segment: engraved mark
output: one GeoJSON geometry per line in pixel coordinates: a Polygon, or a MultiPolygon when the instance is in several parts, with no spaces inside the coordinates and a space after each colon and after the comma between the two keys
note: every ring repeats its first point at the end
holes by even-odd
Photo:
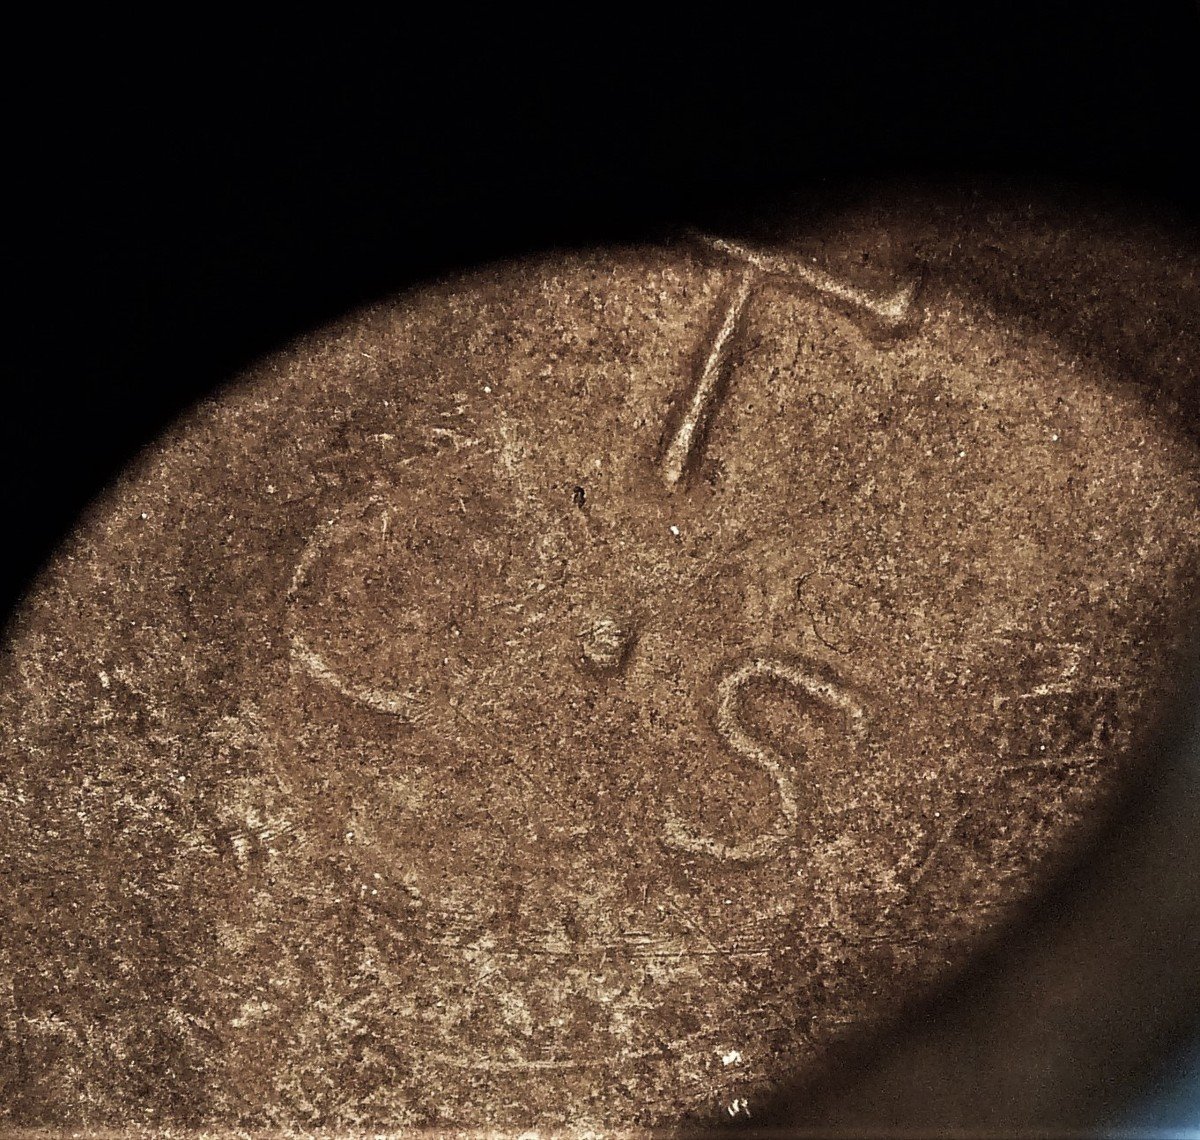
{"type": "MultiPolygon", "coordinates": [[[[337,672],[310,646],[299,631],[294,628],[290,630],[290,647],[293,660],[314,678],[346,697],[377,711],[412,720],[419,719],[419,694],[414,689],[400,690],[384,689],[348,681],[337,672]]],[[[285,597],[285,603],[290,608],[306,581],[314,561],[322,553],[341,519],[341,510],[316,528],[297,563],[285,597]]],[[[382,501],[378,496],[370,496],[363,505],[369,507],[382,501]]],[[[382,524],[385,537],[389,518],[385,511],[382,524]]]]}
{"type": "Polygon", "coordinates": [[[698,834],[676,816],[669,816],[664,827],[664,842],[676,848],[728,860],[752,860],[771,854],[784,845],[796,828],[799,812],[795,785],[778,753],[754,737],[743,725],[739,716],[741,702],[747,685],[760,678],[780,680],[815,701],[844,713],[848,721],[850,737],[859,742],[866,736],[866,717],[862,706],[838,685],[792,662],[779,659],[757,658],[743,664],[724,677],[718,685],[717,731],[732,751],[767,773],[774,781],[782,820],[774,832],[764,833],[743,842],[730,844],[698,834]]]}
{"type": "Polygon", "coordinates": [[[619,669],[628,653],[634,638],[633,632],[610,618],[599,618],[581,633],[581,658],[585,666],[596,673],[612,673],[619,669]]]}
{"type": "Polygon", "coordinates": [[[680,484],[700,447],[718,401],[721,377],[726,367],[733,339],[746,310],[754,288],[764,276],[779,276],[803,283],[820,293],[850,304],[869,313],[891,331],[898,329],[909,316],[917,287],[914,279],[891,294],[877,295],[845,283],[801,261],[765,254],[733,242],[701,234],[697,236],[712,248],[743,263],[743,269],[728,300],[724,317],[706,359],[682,420],[666,448],[662,463],[662,475],[669,487],[680,484]]]}
{"type": "Polygon", "coordinates": [[[682,479],[700,439],[704,434],[715,405],[720,378],[725,366],[735,331],[747,307],[754,283],[753,274],[746,272],[741,275],[728,303],[724,319],[710,350],[682,421],[665,453],[663,475],[668,485],[674,485],[682,479]]]}
{"type": "Polygon", "coordinates": [[[706,235],[699,236],[714,249],[743,262],[768,275],[781,276],[802,282],[818,292],[835,298],[867,312],[881,321],[891,330],[898,328],[909,316],[918,285],[916,280],[909,281],[891,294],[879,295],[847,284],[802,261],[763,253],[734,242],[706,235]]]}
{"type": "MultiPolygon", "coordinates": [[[[996,775],[1033,771],[1066,772],[1094,768],[1100,763],[1106,735],[1113,729],[1112,698],[1119,688],[1111,679],[1085,678],[1081,672],[1088,646],[1077,642],[1035,643],[1029,651],[1031,655],[1041,652],[1059,658],[1056,675],[1024,692],[994,697],[993,705],[999,717],[999,754],[1016,758],[995,768],[996,775]]],[[[1013,639],[1001,636],[995,640],[1012,645],[1013,639]]]]}

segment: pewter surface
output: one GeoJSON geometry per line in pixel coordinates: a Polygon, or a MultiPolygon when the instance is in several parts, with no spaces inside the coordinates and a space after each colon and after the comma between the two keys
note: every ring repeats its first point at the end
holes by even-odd
{"type": "Polygon", "coordinates": [[[872,1024],[954,966],[1027,895],[1120,780],[1131,732],[1164,678],[1163,637],[1179,635],[1200,547],[1196,450],[1173,423],[1109,376],[1104,361],[1012,323],[938,273],[954,257],[954,232],[903,263],[856,276],[845,253],[879,238],[865,221],[772,251],[724,241],[534,258],[389,300],[301,341],[194,411],[98,504],[44,574],[12,626],[5,649],[3,835],[18,920],[0,942],[13,994],[1,997],[15,1120],[289,1128],[636,1126],[740,1117],[848,1029],[872,1024]]]}

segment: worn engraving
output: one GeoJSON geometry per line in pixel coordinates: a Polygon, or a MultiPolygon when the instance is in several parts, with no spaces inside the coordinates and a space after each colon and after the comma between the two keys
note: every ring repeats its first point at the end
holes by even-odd
{"type": "Polygon", "coordinates": [[[778,276],[807,285],[821,294],[846,303],[878,319],[890,330],[898,329],[909,318],[918,285],[916,280],[907,282],[891,293],[879,295],[848,284],[797,259],[762,253],[738,243],[714,237],[703,237],[712,248],[745,263],[762,274],[778,276]]]}
{"type": "Polygon", "coordinates": [[[909,318],[918,283],[910,281],[892,293],[880,296],[847,284],[800,261],[762,253],[737,243],[705,235],[697,235],[712,248],[744,264],[727,299],[724,315],[688,402],[683,418],[670,439],[662,459],[662,476],[671,487],[681,482],[697,454],[719,399],[720,386],[734,340],[756,286],[767,276],[776,276],[811,287],[820,294],[844,302],[873,316],[888,330],[896,330],[909,318]]]}
{"type": "Polygon", "coordinates": [[[580,636],[581,646],[581,660],[587,669],[597,674],[613,673],[619,669],[630,651],[634,640],[634,632],[627,624],[621,623],[610,617],[601,617],[583,630],[580,636]]]}
{"type": "Polygon", "coordinates": [[[1021,693],[996,695],[994,701],[997,717],[996,747],[1001,760],[997,773],[1004,774],[1026,771],[1062,772],[1096,765],[1113,738],[1118,689],[1112,682],[1091,678],[1090,669],[1084,670],[1088,646],[1074,641],[1033,646],[1033,654],[1048,657],[1052,675],[1021,693]]]}
{"type": "Polygon", "coordinates": [[[714,411],[719,383],[726,364],[736,329],[743,316],[752,292],[754,281],[749,271],[740,275],[727,303],[725,315],[707,356],[700,376],[691,396],[683,419],[667,447],[663,462],[663,476],[668,484],[675,484],[681,481],[714,411]]]}
{"type": "Polygon", "coordinates": [[[676,816],[669,817],[664,828],[664,842],[679,849],[726,860],[755,860],[776,852],[791,839],[798,823],[800,809],[796,786],[783,758],[771,747],[758,740],[746,729],[740,718],[740,706],[747,687],[758,679],[780,680],[809,699],[842,712],[846,717],[848,734],[857,743],[866,737],[866,715],[860,703],[841,687],[797,663],[781,659],[760,657],[740,665],[722,678],[717,687],[716,727],[727,747],[745,761],[765,771],[774,781],[781,820],[774,833],[764,833],[739,842],[729,843],[698,834],[676,816]]]}
{"type": "MultiPolygon", "coordinates": [[[[412,719],[419,709],[419,694],[415,688],[390,689],[355,683],[345,678],[311,647],[293,620],[289,630],[289,642],[292,659],[297,666],[318,681],[346,697],[370,709],[407,719],[412,719]]],[[[316,558],[322,553],[341,519],[340,510],[318,527],[308,540],[296,565],[287,590],[285,600],[290,610],[305,582],[316,558]]],[[[380,496],[370,496],[363,506],[375,505],[381,501],[380,496]]],[[[383,527],[386,535],[388,515],[383,515],[383,527]]]]}

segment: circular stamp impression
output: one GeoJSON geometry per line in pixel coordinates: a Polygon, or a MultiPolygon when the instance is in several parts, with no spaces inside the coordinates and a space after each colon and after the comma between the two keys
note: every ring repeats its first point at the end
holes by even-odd
{"type": "MultiPolygon", "coordinates": [[[[764,246],[699,235],[671,247],[555,255],[444,283],[357,313],[265,362],[175,426],[80,524],[11,623],[5,649],[3,826],[21,921],[5,934],[5,954],[28,962],[6,1013],[27,1062],[21,1112],[53,1102],[64,1124],[138,1103],[147,1120],[226,1126],[612,1127],[737,1118],[846,1031],[876,1023],[956,965],[1028,895],[1124,776],[1132,732],[1170,676],[1162,648],[1181,635],[1200,548],[1194,430],[1165,355],[1153,393],[1130,387],[1108,351],[1132,351],[1126,332],[1086,324],[1118,240],[1095,236],[1066,290],[1043,264],[1044,233],[994,234],[971,213],[928,215],[869,208],[764,246]],[[1006,293],[1008,258],[1025,259],[1086,333],[1029,319],[1006,293]],[[179,1076],[169,1097],[148,1074],[167,1062],[179,1076]]],[[[1176,266],[1156,287],[1194,288],[1176,266]]],[[[1185,335],[1171,349],[1182,363],[1198,351],[1185,335]]]]}

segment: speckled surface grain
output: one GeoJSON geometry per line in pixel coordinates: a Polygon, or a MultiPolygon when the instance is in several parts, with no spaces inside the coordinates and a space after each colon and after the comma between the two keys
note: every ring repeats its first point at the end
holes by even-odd
{"type": "Polygon", "coordinates": [[[0,931],[0,1127],[193,1129],[629,1128],[744,1118],[779,1083],[950,970],[1028,894],[1131,770],[1126,747],[1170,679],[1167,646],[1184,634],[1200,545],[1194,391],[1196,255],[1149,230],[1027,207],[968,207],[926,200],[779,225],[754,248],[805,268],[781,273],[694,237],[660,247],[544,254],[382,301],[267,360],[184,419],[79,524],[9,625],[1,667],[0,867],[9,919],[0,931]]]}

